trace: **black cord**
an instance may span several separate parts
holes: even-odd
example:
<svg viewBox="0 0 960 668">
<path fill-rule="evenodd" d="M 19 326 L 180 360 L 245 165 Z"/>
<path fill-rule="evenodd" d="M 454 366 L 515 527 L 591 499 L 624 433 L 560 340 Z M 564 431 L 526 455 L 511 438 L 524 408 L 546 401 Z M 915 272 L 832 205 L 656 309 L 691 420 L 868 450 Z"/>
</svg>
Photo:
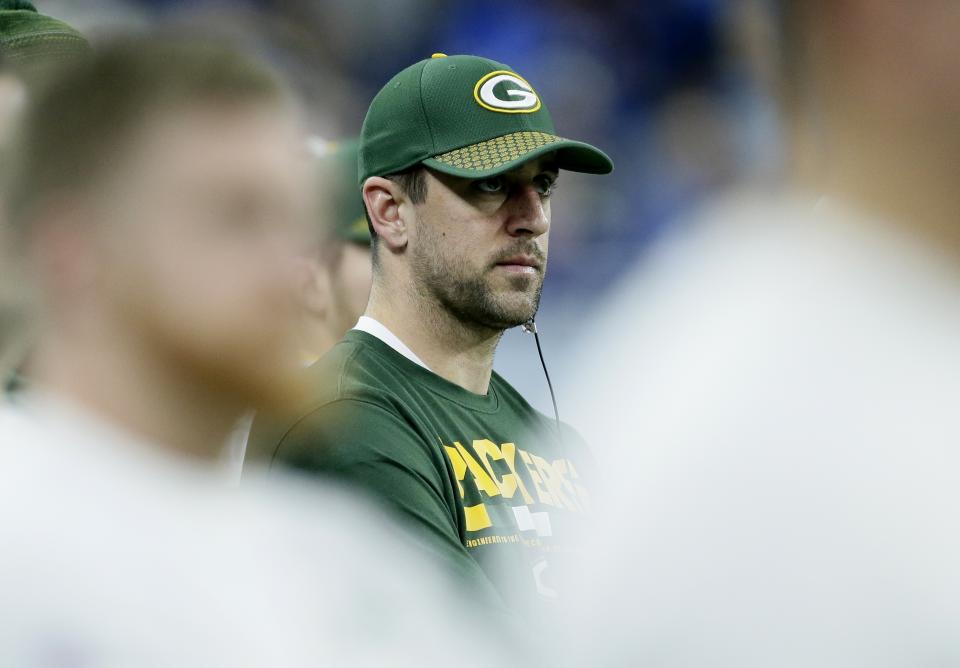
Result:
<svg viewBox="0 0 960 668">
<path fill-rule="evenodd" d="M 524 332 L 532 333 L 534 336 L 538 353 L 548 386 L 554 411 L 558 435 L 562 443 L 562 431 L 561 424 L 556 396 L 544 357 L 537 327 L 533 319 L 523 325 Z"/>
</svg>

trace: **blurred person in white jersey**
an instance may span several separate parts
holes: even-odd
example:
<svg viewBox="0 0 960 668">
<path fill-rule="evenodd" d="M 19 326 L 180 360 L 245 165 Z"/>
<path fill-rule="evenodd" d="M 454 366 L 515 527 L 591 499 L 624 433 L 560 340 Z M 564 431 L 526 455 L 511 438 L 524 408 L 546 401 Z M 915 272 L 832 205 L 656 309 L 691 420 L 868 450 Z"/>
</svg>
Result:
<svg viewBox="0 0 960 668">
<path fill-rule="evenodd" d="M 418 573 L 428 567 L 395 543 L 373 515 L 331 491 L 299 492 L 294 481 L 277 481 L 284 491 L 253 480 L 241 490 L 223 486 L 215 460 L 237 417 L 250 407 L 275 405 L 296 396 L 296 306 L 292 260 L 303 248 L 311 182 L 297 107 L 284 85 L 262 66 L 226 46 L 138 35 L 105 45 L 67 66 L 31 96 L 23 112 L 3 174 L 4 212 L 38 293 L 38 332 L 24 373 L 30 380 L 0 411 L 0 665 L 24 668 L 58 666 L 319 666 L 446 665 L 453 651 L 444 592 Z M 497 660 L 475 653 L 457 662 Z"/>
<path fill-rule="evenodd" d="M 960 539 L 955 526 L 960 509 L 960 197 L 957 177 L 960 155 L 960 3 L 859 0 L 799 0 L 783 5 L 787 127 L 816 129 L 823 162 L 795 171 L 779 191 L 734 193 L 683 224 L 632 270 L 600 311 L 583 347 L 582 397 L 576 404 L 608 475 L 598 534 L 603 545 L 581 571 L 580 649 L 568 654 L 574 665 L 698 666 L 763 667 L 943 666 L 960 664 Z M 809 155 L 806 131 L 793 133 L 793 156 Z"/>
</svg>

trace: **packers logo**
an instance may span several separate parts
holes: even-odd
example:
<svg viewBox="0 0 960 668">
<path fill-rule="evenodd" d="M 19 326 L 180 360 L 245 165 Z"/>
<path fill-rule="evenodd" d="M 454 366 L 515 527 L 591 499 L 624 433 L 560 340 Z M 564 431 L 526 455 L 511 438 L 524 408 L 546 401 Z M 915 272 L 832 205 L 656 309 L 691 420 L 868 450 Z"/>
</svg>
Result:
<svg viewBox="0 0 960 668">
<path fill-rule="evenodd" d="M 541 108 L 541 102 L 538 96 L 530 84 L 517 74 L 507 71 L 494 71 L 481 78 L 477 83 L 474 90 L 474 97 L 481 106 L 491 111 L 506 113 L 533 113 Z"/>
</svg>

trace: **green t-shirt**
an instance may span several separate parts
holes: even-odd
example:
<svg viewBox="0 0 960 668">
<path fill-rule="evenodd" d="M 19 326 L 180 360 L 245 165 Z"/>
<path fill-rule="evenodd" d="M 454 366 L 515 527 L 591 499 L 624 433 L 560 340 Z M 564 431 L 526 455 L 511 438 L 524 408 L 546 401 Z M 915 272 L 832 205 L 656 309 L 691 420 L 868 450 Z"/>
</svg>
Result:
<svg viewBox="0 0 960 668">
<path fill-rule="evenodd" d="M 556 423 L 531 407 L 504 379 L 494 372 L 487 395 L 476 395 L 414 363 L 372 335 L 354 330 L 309 371 L 314 387 L 312 401 L 294 419 L 281 422 L 257 418 L 251 435 L 247 459 L 280 463 L 307 472 L 327 474 L 370 491 L 389 505 L 396 518 L 412 523 L 423 543 L 449 563 L 455 576 L 480 597 L 490 595 L 515 613 L 541 612 L 559 597 L 559 571 L 587 514 L 590 499 L 585 484 L 593 463 L 576 432 L 566 427 L 560 440 Z"/>
</svg>

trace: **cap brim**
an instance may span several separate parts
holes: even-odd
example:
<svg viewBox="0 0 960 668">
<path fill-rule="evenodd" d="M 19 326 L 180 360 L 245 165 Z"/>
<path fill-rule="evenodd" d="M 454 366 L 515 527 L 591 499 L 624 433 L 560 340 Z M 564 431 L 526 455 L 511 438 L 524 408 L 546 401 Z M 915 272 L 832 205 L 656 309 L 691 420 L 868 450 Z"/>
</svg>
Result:
<svg viewBox="0 0 960 668">
<path fill-rule="evenodd" d="M 557 166 L 564 170 L 596 174 L 607 174 L 613 170 L 612 160 L 602 151 L 588 144 L 541 132 L 524 131 L 513 133 L 437 155 L 422 161 L 427 167 L 450 175 L 467 178 L 485 178 L 510 171 L 531 160 L 546 154 L 556 153 Z"/>
</svg>

